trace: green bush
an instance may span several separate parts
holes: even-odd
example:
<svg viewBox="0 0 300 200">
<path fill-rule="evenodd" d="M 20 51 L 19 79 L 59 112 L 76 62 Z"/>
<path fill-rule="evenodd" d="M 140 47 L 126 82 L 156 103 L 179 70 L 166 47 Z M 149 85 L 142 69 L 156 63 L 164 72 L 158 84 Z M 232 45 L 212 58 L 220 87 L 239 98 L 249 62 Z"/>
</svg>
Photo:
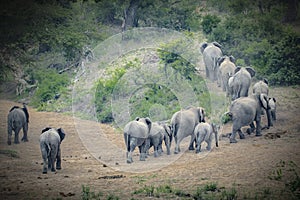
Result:
<svg viewBox="0 0 300 200">
<path fill-rule="evenodd" d="M 218 16 L 209 14 L 208 15 L 204 16 L 201 23 L 202 29 L 204 33 L 209 34 L 212 32 L 213 28 L 216 28 L 219 22 L 220 24 L 221 20 Z"/>
</svg>

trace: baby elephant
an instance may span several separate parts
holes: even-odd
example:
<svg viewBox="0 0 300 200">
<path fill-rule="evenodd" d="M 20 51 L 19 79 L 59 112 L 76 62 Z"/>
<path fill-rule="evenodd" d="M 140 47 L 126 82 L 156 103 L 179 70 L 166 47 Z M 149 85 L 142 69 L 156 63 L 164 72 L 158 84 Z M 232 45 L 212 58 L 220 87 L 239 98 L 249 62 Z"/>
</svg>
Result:
<svg viewBox="0 0 300 200">
<path fill-rule="evenodd" d="M 40 136 L 40 147 L 42 155 L 43 161 L 43 173 L 46 175 L 48 167 L 53 172 L 54 172 L 61 169 L 61 156 L 60 145 L 65 136 L 65 134 L 62 128 L 56 129 L 49 127 L 46 128 L 42 130 L 42 134 Z M 54 164 L 56 160 L 56 170 Z"/>
<path fill-rule="evenodd" d="M 211 149 L 211 144 L 213 137 L 213 132 L 215 136 L 216 146 L 217 148 L 218 146 L 218 132 L 217 128 L 215 124 L 211 124 L 204 122 L 200 122 L 195 128 L 194 132 L 196 139 L 196 153 L 199 153 L 201 150 L 201 144 L 204 140 L 207 144 L 206 150 L 207 149 L 209 152 Z"/>
</svg>

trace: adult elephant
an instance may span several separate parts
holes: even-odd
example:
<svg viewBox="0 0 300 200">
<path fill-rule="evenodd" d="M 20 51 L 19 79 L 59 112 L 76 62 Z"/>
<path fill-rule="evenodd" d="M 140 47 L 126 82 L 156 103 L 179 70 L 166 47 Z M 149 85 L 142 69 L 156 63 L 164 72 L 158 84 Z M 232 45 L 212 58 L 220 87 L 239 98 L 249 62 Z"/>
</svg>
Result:
<svg viewBox="0 0 300 200">
<path fill-rule="evenodd" d="M 139 147 L 140 155 L 140 159 L 141 161 L 145 161 L 146 155 L 146 151 L 147 143 L 149 139 L 148 139 L 152 125 L 151 119 L 147 118 L 141 118 L 137 117 L 135 120 L 131 121 L 127 124 L 125 125 L 124 130 L 124 138 L 127 151 L 126 155 L 127 159 L 127 163 L 131 163 L 133 162 L 132 157 L 132 153 L 137 145 Z"/>
<path fill-rule="evenodd" d="M 231 93 L 232 100 L 234 100 L 241 97 L 246 97 L 248 96 L 248 92 L 251 84 L 251 80 L 253 76 L 254 77 L 256 72 L 255 71 L 253 68 L 249 67 L 237 67 L 234 72 L 234 74 L 228 81 L 229 90 Z"/>
<path fill-rule="evenodd" d="M 42 155 L 43 161 L 43 173 L 46 175 L 48 167 L 53 172 L 54 172 L 61 169 L 61 154 L 60 145 L 63 140 L 65 137 L 65 133 L 63 129 L 62 128 L 56 129 L 49 127 L 46 128 L 42 130 L 42 134 L 40 136 L 40 147 Z M 56 163 L 56 168 L 55 165 L 55 161 Z"/>
<path fill-rule="evenodd" d="M 235 143 L 237 142 L 235 138 L 236 134 L 237 131 L 241 139 L 244 139 L 245 137 L 241 130 L 242 127 L 250 125 L 250 128 L 246 131 L 250 134 L 255 130 L 254 121 L 256 122 L 256 136 L 261 136 L 261 113 L 262 109 L 264 109 L 269 113 L 270 108 L 268 99 L 267 95 L 262 93 L 263 94 L 254 94 L 248 97 L 242 97 L 237 99 L 231 103 L 231 105 L 229 113 L 228 113 L 233 123 L 232 128 L 232 133 L 230 137 L 230 143 Z M 268 115 L 268 125 L 270 125 L 270 115 Z"/>
<path fill-rule="evenodd" d="M 8 145 L 11 145 L 12 130 L 15 134 L 14 143 L 17 144 L 19 143 L 19 133 L 22 128 L 23 130 L 23 136 L 21 140 L 25 142 L 29 141 L 28 140 L 27 134 L 28 132 L 29 114 L 26 106 L 24 102 L 23 107 L 23 108 L 18 107 L 20 106 L 15 106 L 10 109 L 7 119 L 8 127 L 8 142 L 7 140 Z"/>
<path fill-rule="evenodd" d="M 157 122 L 152 123 L 152 124 L 149 136 L 149 142 L 147 145 L 147 150 L 151 148 L 153 145 L 154 151 L 154 157 L 155 157 L 159 156 L 162 152 L 162 144 L 164 140 L 167 152 L 167 155 L 170 155 L 170 147 L 172 139 L 171 127 L 165 123 Z"/>
<path fill-rule="evenodd" d="M 232 56 L 223 56 L 218 59 L 219 70 L 218 71 L 218 81 L 223 91 L 226 92 L 226 96 L 229 96 L 230 94 L 230 90 L 228 85 L 228 81 L 231 76 L 233 76 L 234 73 L 236 68 L 235 62 L 235 58 Z"/>
<path fill-rule="evenodd" d="M 204 42 L 200 45 L 200 52 L 202 53 L 206 71 L 206 77 L 213 81 L 217 80 L 218 65 L 217 61 L 223 54 L 221 49 L 222 47 L 219 43 L 215 42 L 210 43 Z"/>
<path fill-rule="evenodd" d="M 175 140 L 175 149 L 174 153 L 177 154 L 180 152 L 180 142 L 186 137 L 191 136 L 191 138 L 189 146 L 189 150 L 194 150 L 194 143 L 195 139 L 194 130 L 197 124 L 201 122 L 205 122 L 205 113 L 203 108 L 201 107 L 190 107 L 188 108 L 174 113 L 171 119 L 171 123 L 172 135 L 174 136 Z"/>
</svg>

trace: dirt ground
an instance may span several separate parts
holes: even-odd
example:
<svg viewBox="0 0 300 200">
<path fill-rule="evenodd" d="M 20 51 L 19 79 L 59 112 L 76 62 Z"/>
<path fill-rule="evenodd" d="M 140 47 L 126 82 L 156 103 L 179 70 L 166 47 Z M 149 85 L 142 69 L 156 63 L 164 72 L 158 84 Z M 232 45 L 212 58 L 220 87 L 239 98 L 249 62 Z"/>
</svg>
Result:
<svg viewBox="0 0 300 200">
<path fill-rule="evenodd" d="M 300 141 L 300 122 L 299 117 L 300 101 L 300 87 L 279 87 L 271 89 L 271 96 L 277 97 L 277 120 L 272 128 L 263 130 L 263 137 L 247 136 L 245 140 L 240 140 L 235 144 L 230 144 L 228 138 L 220 136 L 219 148 L 213 148 L 209 155 L 206 151 L 196 154 L 192 151 L 186 151 L 178 155 L 163 155 L 157 159 L 150 156 L 146 162 L 138 161 L 138 154 L 134 155 L 134 163 L 128 165 L 125 160 L 123 136 L 109 126 L 90 121 L 75 119 L 61 113 L 39 112 L 29 107 L 30 118 L 29 129 L 29 142 L 17 144 L 7 145 L 7 115 L 10 108 L 18 103 L 7 100 L 6 96 L 1 94 L 0 107 L 0 199 L 81 199 L 82 186 L 86 186 L 97 193 L 102 192 L 105 197 L 112 195 L 121 199 L 135 199 L 156 198 L 141 194 L 133 194 L 133 192 L 150 185 L 156 186 L 165 185 L 190 193 L 195 193 L 198 187 L 210 183 L 217 183 L 218 187 L 229 189 L 236 188 L 238 199 L 259 197 L 268 192 L 271 200 L 276 197 L 280 199 L 295 198 L 288 190 L 287 184 L 294 178 L 289 166 L 282 167 L 282 163 L 295 163 L 292 168 L 300 175 L 300 157 L 299 153 Z M 42 129 L 47 126 L 56 127 L 62 127 L 67 135 L 61 146 L 62 150 L 62 170 L 55 173 L 42 174 L 42 160 L 39 145 L 39 136 Z M 109 145 L 101 144 L 94 148 L 86 148 L 92 143 L 96 143 L 103 136 L 117 147 L 122 150 L 116 158 L 115 154 L 109 159 L 110 152 Z M 82 131 L 86 131 L 94 140 L 86 140 L 82 138 Z M 17 151 L 18 158 L 4 153 L 8 150 Z M 223 127 L 223 133 L 230 133 L 230 124 Z M 293 194 L 299 194 L 299 187 Z M 166 160 L 173 161 L 161 165 Z M 153 166 L 146 170 L 138 170 L 147 168 L 147 166 Z M 193 198 L 188 196 L 182 197 L 175 198 Z M 172 153 L 174 150 L 174 143 L 172 143 Z M 96 133 L 101 129 L 101 135 Z M 156 166 L 158 170 L 154 170 Z"/>
</svg>

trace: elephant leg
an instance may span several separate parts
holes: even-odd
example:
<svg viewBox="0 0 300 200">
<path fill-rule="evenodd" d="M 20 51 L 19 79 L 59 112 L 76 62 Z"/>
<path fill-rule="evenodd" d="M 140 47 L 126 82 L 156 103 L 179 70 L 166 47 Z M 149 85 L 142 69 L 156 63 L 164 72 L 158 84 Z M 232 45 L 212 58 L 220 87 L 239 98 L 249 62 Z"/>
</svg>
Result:
<svg viewBox="0 0 300 200">
<path fill-rule="evenodd" d="M 237 143 L 237 140 L 235 139 L 236 135 L 236 131 L 237 133 L 239 129 L 240 131 L 240 127 L 238 126 L 234 123 L 233 124 L 232 129 L 232 133 L 230 137 L 230 143 Z"/>
<path fill-rule="evenodd" d="M 57 170 L 61 170 L 61 150 L 59 145 L 58 148 L 56 159 L 56 168 Z"/>
<path fill-rule="evenodd" d="M 172 154 L 170 152 L 170 142 L 168 138 L 167 137 L 164 139 L 165 147 L 166 145 L 167 155 L 168 155 Z"/>
<path fill-rule="evenodd" d="M 55 167 L 55 163 L 58 149 L 57 148 L 55 145 L 51 145 L 50 156 L 51 167 L 51 171 L 54 172 L 56 171 Z"/>
<path fill-rule="evenodd" d="M 9 124 L 8 126 L 8 135 L 7 144 L 10 145 L 11 145 L 12 129 L 12 128 Z"/>
<path fill-rule="evenodd" d="M 209 140 L 206 140 L 207 146 L 206 148 L 209 152 L 211 149 L 211 139 L 207 139 Z"/>
<path fill-rule="evenodd" d="M 272 119 L 275 120 L 276 120 L 276 112 L 277 111 L 273 110 L 271 112 Z"/>
<path fill-rule="evenodd" d="M 131 137 L 129 143 L 129 150 L 127 159 L 127 163 L 132 163 L 133 161 L 132 156 L 132 152 L 134 151 L 137 144 L 137 139 L 133 137 Z"/>
<path fill-rule="evenodd" d="M 192 133 L 190 142 L 189 146 L 189 150 L 195 150 L 194 145 L 195 142 L 196 144 L 195 135 L 193 134 Z"/>
<path fill-rule="evenodd" d="M 256 136 L 262 136 L 261 131 L 261 116 L 257 116 L 256 119 Z"/>
<path fill-rule="evenodd" d="M 42 173 L 45 174 L 47 173 L 48 167 L 48 147 L 43 143 L 41 144 L 40 145 L 42 155 L 43 163 L 43 169 Z"/>
<path fill-rule="evenodd" d="M 141 144 L 143 145 L 139 146 L 140 156 L 140 161 L 145 161 L 146 159 L 146 153 L 145 148 L 145 144 Z"/>
<path fill-rule="evenodd" d="M 245 139 L 245 135 L 242 133 L 241 129 L 238 129 L 238 132 L 240 139 Z"/>
<path fill-rule="evenodd" d="M 180 152 L 180 142 L 181 142 L 183 138 L 177 138 L 177 135 L 175 138 L 175 148 L 174 153 L 177 154 Z"/>
<path fill-rule="evenodd" d="M 210 75 L 209 70 L 206 66 L 205 68 L 206 72 L 206 77 L 210 79 Z"/>
<path fill-rule="evenodd" d="M 154 145 L 154 157 L 158 157 L 159 156 L 158 149 L 158 145 Z"/>
<path fill-rule="evenodd" d="M 21 140 L 21 141 L 26 142 L 28 142 L 27 134 L 28 130 L 28 123 L 25 123 L 23 126 L 23 136 Z"/>
<path fill-rule="evenodd" d="M 251 124 L 250 122 L 250 128 L 247 129 L 247 132 L 249 135 L 254 132 L 255 128 L 253 121 Z"/>
<path fill-rule="evenodd" d="M 15 135 L 14 142 L 15 144 L 19 144 L 20 143 L 19 140 L 19 133 L 21 128 L 16 128 L 15 131 Z"/>
<path fill-rule="evenodd" d="M 267 111 L 266 109 L 268 123 L 268 128 L 271 126 L 273 126 L 272 120 L 271 111 L 269 108 Z"/>
</svg>

